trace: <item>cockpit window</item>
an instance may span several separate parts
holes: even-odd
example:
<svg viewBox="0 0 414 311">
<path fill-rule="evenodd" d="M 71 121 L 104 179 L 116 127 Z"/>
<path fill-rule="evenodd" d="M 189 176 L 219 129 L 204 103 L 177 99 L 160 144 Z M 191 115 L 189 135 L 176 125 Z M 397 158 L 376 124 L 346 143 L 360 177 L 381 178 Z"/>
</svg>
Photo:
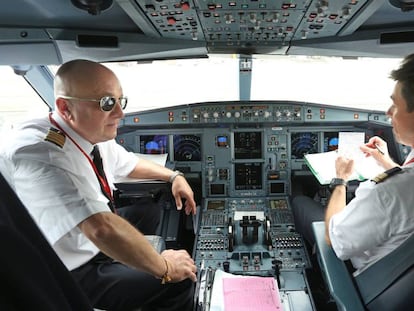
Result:
<svg viewBox="0 0 414 311">
<path fill-rule="evenodd" d="M 339 57 L 278 56 L 253 59 L 252 100 L 288 100 L 301 101 L 329 105 L 375 110 L 386 111 L 391 103 L 389 97 L 393 89 L 394 81 L 388 77 L 392 69 L 398 68 L 401 58 L 345 58 Z"/>
<path fill-rule="evenodd" d="M 26 119 L 46 114 L 49 110 L 49 108 L 22 76 L 15 74 L 11 66 L 0 66 L 0 130 L 12 128 L 14 123 L 15 124 Z"/>
<path fill-rule="evenodd" d="M 283 100 L 302 101 L 321 104 L 375 110 L 386 111 L 390 104 L 389 96 L 392 92 L 394 81 L 388 78 L 390 71 L 398 67 L 401 59 L 397 58 L 361 58 L 345 59 L 341 57 L 276 56 L 253 56 L 248 68 L 241 75 L 251 75 L 247 80 L 251 79 L 251 85 L 245 82 L 246 78 L 240 77 L 239 58 L 222 55 L 216 55 L 209 58 L 199 59 L 155 61 L 150 63 L 140 63 L 132 62 L 107 64 L 119 75 L 125 93 L 129 98 L 127 112 L 141 111 L 149 109 L 201 102 L 233 100 Z"/>
</svg>

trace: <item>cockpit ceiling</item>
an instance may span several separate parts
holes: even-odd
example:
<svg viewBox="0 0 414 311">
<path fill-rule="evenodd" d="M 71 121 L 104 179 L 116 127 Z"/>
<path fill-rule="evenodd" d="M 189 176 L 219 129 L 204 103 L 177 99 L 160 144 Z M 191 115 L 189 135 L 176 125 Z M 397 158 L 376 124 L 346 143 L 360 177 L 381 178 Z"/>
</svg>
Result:
<svg viewBox="0 0 414 311">
<path fill-rule="evenodd" d="M 401 57 L 414 48 L 414 11 L 405 11 L 391 4 L 391 0 L 193 0 L 48 0 L 27 1 L 3 0 L 0 12 L 0 63 L 49 64 L 60 63 L 74 58 L 85 57 L 99 61 L 142 60 L 194 57 L 217 53 L 224 54 L 270 54 L 344 56 L 348 57 L 369 56 L 394 56 Z M 87 6 L 95 6 L 100 3 L 106 4 L 101 8 L 90 10 Z M 29 48 L 22 51 L 22 44 Z M 381 40 L 385 35 L 387 42 Z"/>
</svg>

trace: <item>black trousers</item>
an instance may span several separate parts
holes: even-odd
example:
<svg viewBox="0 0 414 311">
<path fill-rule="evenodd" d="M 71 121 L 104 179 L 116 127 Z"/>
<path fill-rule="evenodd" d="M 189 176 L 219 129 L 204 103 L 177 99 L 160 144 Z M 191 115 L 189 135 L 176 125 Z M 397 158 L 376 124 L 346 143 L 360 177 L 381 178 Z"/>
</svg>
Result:
<svg viewBox="0 0 414 311">
<path fill-rule="evenodd" d="M 135 199 L 131 199 L 124 202 L 125 204 L 117 209 L 117 214 L 122 217 L 126 219 L 142 233 L 145 235 L 155 235 L 157 231 L 158 226 L 160 222 L 161 213 L 161 209 L 158 204 L 158 202 L 150 198 L 146 197 L 145 198 Z"/>
<path fill-rule="evenodd" d="M 72 274 L 79 283 L 95 308 L 113 311 L 125 311 L 134 310 L 140 307 L 146 311 L 188 311 L 192 310 L 193 305 L 194 283 L 188 279 L 179 283 L 170 283 L 162 285 L 160 280 L 150 275 L 128 267 L 109 258 L 101 252 L 86 264 L 72 271 Z"/>
</svg>

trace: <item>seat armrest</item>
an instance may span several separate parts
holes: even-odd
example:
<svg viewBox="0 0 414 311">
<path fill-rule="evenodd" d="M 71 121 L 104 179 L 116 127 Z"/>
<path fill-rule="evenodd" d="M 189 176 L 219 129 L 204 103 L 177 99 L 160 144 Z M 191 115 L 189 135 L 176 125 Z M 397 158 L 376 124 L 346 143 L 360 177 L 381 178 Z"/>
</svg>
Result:
<svg viewBox="0 0 414 311">
<path fill-rule="evenodd" d="M 160 253 L 164 250 L 166 249 L 165 241 L 164 240 L 161 236 L 155 235 L 145 235 L 145 236 L 148 241 L 154 248 L 158 253 Z"/>
<path fill-rule="evenodd" d="M 326 243 L 325 236 L 325 223 L 321 221 L 312 223 L 312 228 L 315 236 L 317 256 L 320 267 L 327 286 L 330 292 L 331 296 L 335 301 L 339 311 L 364 311 L 365 309 L 350 274 L 344 262 L 338 258 L 331 247 Z"/>
</svg>

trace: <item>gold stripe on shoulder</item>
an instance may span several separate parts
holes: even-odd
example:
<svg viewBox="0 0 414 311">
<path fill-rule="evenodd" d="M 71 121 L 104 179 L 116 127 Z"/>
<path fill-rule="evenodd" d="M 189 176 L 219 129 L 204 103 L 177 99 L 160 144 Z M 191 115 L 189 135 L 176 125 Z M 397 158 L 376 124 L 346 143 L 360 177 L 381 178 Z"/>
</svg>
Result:
<svg viewBox="0 0 414 311">
<path fill-rule="evenodd" d="M 48 132 L 45 138 L 43 139 L 46 141 L 48 141 L 56 145 L 61 148 L 63 148 L 66 139 L 65 134 L 61 131 L 55 128 L 51 127 Z"/>
<path fill-rule="evenodd" d="M 400 167 L 395 167 L 381 173 L 372 179 L 370 180 L 377 184 L 382 182 L 388 178 L 396 174 L 402 170 Z"/>
</svg>

